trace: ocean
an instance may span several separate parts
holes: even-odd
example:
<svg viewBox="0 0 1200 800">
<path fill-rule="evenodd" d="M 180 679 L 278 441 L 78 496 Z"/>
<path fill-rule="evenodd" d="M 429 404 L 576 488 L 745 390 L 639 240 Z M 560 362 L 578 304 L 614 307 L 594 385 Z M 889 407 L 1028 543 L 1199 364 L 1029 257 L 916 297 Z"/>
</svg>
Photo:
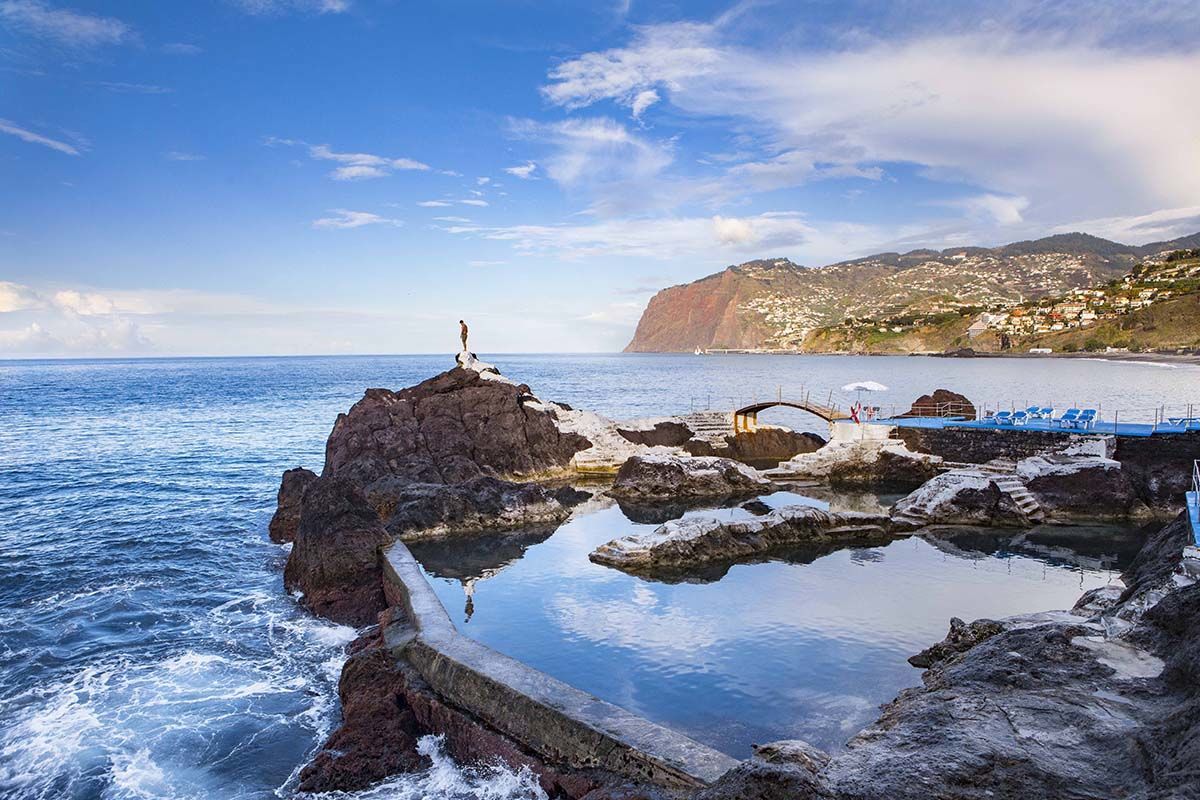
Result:
<svg viewBox="0 0 1200 800">
<path fill-rule="evenodd" d="M 336 680 L 353 630 L 311 618 L 284 593 L 280 574 L 287 550 L 265 537 L 281 471 L 297 465 L 321 470 L 323 446 L 334 419 L 369 387 L 405 387 L 452 365 L 451 356 L 0 361 L 0 662 L 0 796 L 7 798 L 269 798 L 290 796 L 298 772 L 337 720 Z M 728 406 L 778 393 L 827 392 L 854 380 L 875 380 L 891 388 L 871 399 L 887 408 L 939 387 L 960 391 L 982 405 L 1072 404 L 1121 411 L 1121 419 L 1153 419 L 1154 409 L 1200 403 L 1200 367 L 1075 360 L 983 360 L 825 356 L 481 355 L 544 398 L 622 418 Z M 501 771 L 465 771 L 441 755 L 431 739 L 423 744 L 436 759 L 429 773 L 399 778 L 360 797 L 537 797 L 528 777 Z M 760 418 L 822 432 L 823 422 L 778 410 Z"/>
</svg>

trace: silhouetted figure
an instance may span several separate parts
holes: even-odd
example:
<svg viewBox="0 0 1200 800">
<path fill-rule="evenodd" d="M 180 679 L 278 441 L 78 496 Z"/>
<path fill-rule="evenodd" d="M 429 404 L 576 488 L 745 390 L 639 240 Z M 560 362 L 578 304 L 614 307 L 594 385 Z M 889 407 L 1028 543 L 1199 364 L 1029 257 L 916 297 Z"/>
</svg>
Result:
<svg viewBox="0 0 1200 800">
<path fill-rule="evenodd" d="M 462 352 L 468 352 L 468 338 L 469 330 L 467 325 L 464 320 L 460 320 L 460 334 L 462 345 Z"/>
</svg>

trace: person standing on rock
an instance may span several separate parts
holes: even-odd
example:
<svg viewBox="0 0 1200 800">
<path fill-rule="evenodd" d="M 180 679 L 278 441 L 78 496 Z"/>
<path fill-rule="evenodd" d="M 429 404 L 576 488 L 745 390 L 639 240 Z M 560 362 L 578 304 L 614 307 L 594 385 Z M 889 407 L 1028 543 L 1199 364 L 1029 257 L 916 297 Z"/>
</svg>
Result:
<svg viewBox="0 0 1200 800">
<path fill-rule="evenodd" d="M 467 352 L 469 347 L 467 347 L 469 330 L 467 325 L 464 321 L 460 319 L 460 334 L 462 345 L 462 351 Z"/>
</svg>

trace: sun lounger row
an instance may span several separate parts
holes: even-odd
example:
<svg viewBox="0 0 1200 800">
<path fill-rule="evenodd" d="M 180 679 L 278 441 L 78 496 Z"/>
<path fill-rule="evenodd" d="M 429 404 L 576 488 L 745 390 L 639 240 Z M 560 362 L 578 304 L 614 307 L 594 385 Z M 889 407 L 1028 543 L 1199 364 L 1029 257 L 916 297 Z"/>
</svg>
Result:
<svg viewBox="0 0 1200 800">
<path fill-rule="evenodd" d="M 1048 423 L 1052 426 L 1067 428 L 1087 429 L 1093 426 L 1098 416 L 1097 409 L 1085 409 L 1081 410 L 1076 408 L 1067 409 L 1060 417 L 1053 417 L 1053 408 L 1049 407 L 1033 406 L 1023 411 L 999 411 L 983 420 L 1001 426 L 1012 426 L 1023 425 L 1033 420 L 1040 420 Z"/>
</svg>

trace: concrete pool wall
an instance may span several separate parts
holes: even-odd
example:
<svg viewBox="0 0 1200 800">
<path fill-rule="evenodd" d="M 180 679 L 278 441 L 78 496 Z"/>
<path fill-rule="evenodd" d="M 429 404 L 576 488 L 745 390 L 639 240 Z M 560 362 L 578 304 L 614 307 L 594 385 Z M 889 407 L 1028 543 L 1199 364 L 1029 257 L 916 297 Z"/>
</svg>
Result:
<svg viewBox="0 0 1200 800">
<path fill-rule="evenodd" d="M 384 633 L 392 655 L 412 666 L 439 695 L 550 762 L 576 769 L 602 769 L 635 781 L 676 789 L 690 789 L 708 785 L 741 762 L 692 739 L 629 712 L 497 652 L 459 633 L 408 548 L 398 541 L 383 551 L 384 584 L 388 602 L 404 609 L 412 628 Z"/>
</svg>

